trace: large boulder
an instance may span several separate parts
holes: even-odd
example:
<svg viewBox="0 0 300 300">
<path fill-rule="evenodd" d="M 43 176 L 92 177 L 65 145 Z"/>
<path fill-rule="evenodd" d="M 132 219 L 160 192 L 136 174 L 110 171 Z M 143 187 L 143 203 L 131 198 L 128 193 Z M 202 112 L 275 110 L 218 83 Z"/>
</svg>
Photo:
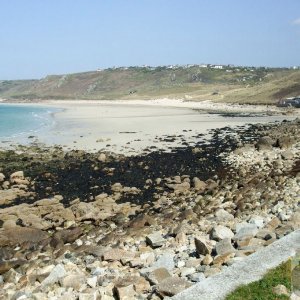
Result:
<svg viewBox="0 0 300 300">
<path fill-rule="evenodd" d="M 14 246 L 18 244 L 22 244 L 26 242 L 29 242 L 37 244 L 42 241 L 48 238 L 48 234 L 40 229 L 24 227 L 15 227 L 13 228 L 5 229 L 1 232 L 0 239 L 0 247 L 2 246 L 11 245 L 9 246 Z"/>
<path fill-rule="evenodd" d="M 274 140 L 271 138 L 267 136 L 263 137 L 261 137 L 257 142 L 255 146 L 256 146 L 256 147 L 259 151 L 272 150 L 274 144 Z"/>
</svg>

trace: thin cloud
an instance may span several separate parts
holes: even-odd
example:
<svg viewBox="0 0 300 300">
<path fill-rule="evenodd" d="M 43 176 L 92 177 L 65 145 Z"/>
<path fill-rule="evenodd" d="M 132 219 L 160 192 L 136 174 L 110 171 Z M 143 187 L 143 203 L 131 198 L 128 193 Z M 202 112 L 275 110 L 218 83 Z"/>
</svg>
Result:
<svg viewBox="0 0 300 300">
<path fill-rule="evenodd" d="M 300 25 L 300 18 L 296 19 L 291 23 L 295 25 Z"/>
</svg>

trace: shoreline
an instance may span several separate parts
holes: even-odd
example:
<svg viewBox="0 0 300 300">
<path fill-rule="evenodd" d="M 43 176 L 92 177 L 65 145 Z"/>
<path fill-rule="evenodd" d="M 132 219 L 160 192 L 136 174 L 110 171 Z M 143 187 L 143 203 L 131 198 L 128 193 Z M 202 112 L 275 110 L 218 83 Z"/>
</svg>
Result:
<svg viewBox="0 0 300 300">
<path fill-rule="evenodd" d="M 253 113 L 261 112 L 259 113 L 291 113 L 296 115 L 300 115 L 299 110 L 291 107 L 289 108 L 278 107 L 274 105 L 252 104 L 242 104 L 223 102 L 215 102 L 211 100 L 187 100 L 181 99 L 159 98 L 158 99 L 140 100 L 85 100 L 73 100 L 69 99 L 65 100 L 36 100 L 26 101 L 4 100 L 0 101 L 0 103 L 16 104 L 48 105 L 52 106 L 57 104 L 67 108 L 71 105 L 126 105 L 149 106 L 167 107 L 186 108 L 207 111 L 214 111 L 223 113 L 227 112 L 232 113 L 244 112 Z"/>
<path fill-rule="evenodd" d="M 252 107 L 236 105 L 218 104 L 207 102 L 187 102 L 179 100 L 174 100 L 160 99 L 162 100 L 110 101 L 82 101 L 54 100 L 28 104 L 22 103 L 16 105 L 29 105 L 56 108 L 60 110 L 51 114 L 55 125 L 50 130 L 38 132 L 33 140 L 26 140 L 27 145 L 32 142 L 44 144 L 48 146 L 61 145 L 67 150 L 77 149 L 95 152 L 100 150 L 121 153 L 128 155 L 143 153 L 145 149 L 153 147 L 154 150 L 163 149 L 168 150 L 179 146 L 183 143 L 193 145 L 194 137 L 200 134 L 206 134 L 209 138 L 209 130 L 229 126 L 240 126 L 245 124 L 274 122 L 286 119 L 290 120 L 300 115 L 298 110 L 294 110 L 292 114 L 287 114 L 287 109 L 271 108 L 256 106 Z M 64 129 L 68 127 L 68 132 Z"/>
</svg>

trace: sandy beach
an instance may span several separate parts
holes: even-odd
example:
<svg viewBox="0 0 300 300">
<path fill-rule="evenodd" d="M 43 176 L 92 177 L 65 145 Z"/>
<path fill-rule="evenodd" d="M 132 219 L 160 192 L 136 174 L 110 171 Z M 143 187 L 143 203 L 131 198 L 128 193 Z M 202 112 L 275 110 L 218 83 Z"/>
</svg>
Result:
<svg viewBox="0 0 300 300">
<path fill-rule="evenodd" d="M 88 101 L 84 100 L 64 101 L 60 100 L 40 102 L 36 104 L 18 104 L 22 105 L 37 105 L 53 107 L 61 110 L 53 115 L 54 125 L 50 128 L 36 132 L 33 139 L 12 140 L 13 144 L 21 143 L 36 142 L 49 146 L 60 145 L 66 150 L 78 149 L 93 152 L 101 150 L 129 155 L 156 150 L 170 151 L 175 147 L 194 144 L 195 138 L 204 135 L 203 140 L 209 139 L 209 130 L 229 126 L 241 126 L 251 123 L 263 123 L 279 121 L 286 119 L 290 120 L 295 118 L 295 114 L 289 115 L 281 115 L 285 111 L 276 107 L 222 104 L 208 101 L 200 102 L 188 102 L 180 100 L 160 99 L 159 100 L 111 101 Z"/>
<path fill-rule="evenodd" d="M 262 123 L 278 121 L 285 119 L 293 119 L 293 116 L 281 116 L 282 110 L 276 107 L 231 105 L 218 103 L 213 103 L 209 101 L 201 102 L 187 102 L 180 100 L 161 99 L 146 101 L 141 100 L 131 101 L 48 101 L 45 104 L 63 108 L 62 112 L 55 114 L 56 127 L 51 130 L 46 138 L 40 140 L 47 144 L 50 142 L 63 145 L 70 149 L 82 149 L 96 152 L 100 149 L 127 154 L 139 153 L 148 147 L 166 150 L 180 145 L 184 142 L 192 145 L 196 136 L 203 133 L 208 137 L 208 130 L 222 127 L 244 125 L 248 123 Z M 237 116 L 226 117 L 217 113 L 233 113 Z M 174 139 L 174 137 L 184 135 L 183 139 Z M 252 116 L 246 114 L 254 114 Z"/>
</svg>

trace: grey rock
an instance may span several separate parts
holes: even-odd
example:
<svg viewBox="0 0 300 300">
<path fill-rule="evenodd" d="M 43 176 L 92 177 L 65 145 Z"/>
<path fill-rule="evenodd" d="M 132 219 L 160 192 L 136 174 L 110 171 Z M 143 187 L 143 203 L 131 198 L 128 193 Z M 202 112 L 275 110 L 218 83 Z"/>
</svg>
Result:
<svg viewBox="0 0 300 300">
<path fill-rule="evenodd" d="M 234 247 L 233 247 L 231 243 L 231 239 L 227 238 L 225 238 L 216 244 L 216 251 L 218 255 L 224 255 L 228 254 L 233 253 L 236 251 Z"/>
<path fill-rule="evenodd" d="M 71 274 L 64 277 L 59 280 L 61 286 L 67 288 L 71 288 L 76 291 L 79 291 L 82 285 L 85 283 L 86 279 L 84 275 L 80 274 Z"/>
<path fill-rule="evenodd" d="M 61 264 L 57 264 L 50 273 L 48 277 L 43 280 L 41 284 L 42 288 L 46 287 L 53 284 L 57 282 L 61 279 L 67 275 L 65 274 L 67 274 L 63 265 Z"/>
<path fill-rule="evenodd" d="M 151 267 L 152 269 L 161 268 L 165 268 L 170 271 L 172 271 L 175 267 L 174 257 L 174 253 L 172 252 L 167 251 L 161 255 L 154 263 Z"/>
<path fill-rule="evenodd" d="M 158 268 L 146 274 L 145 276 L 150 283 L 155 285 L 160 283 L 167 278 L 172 276 L 166 268 Z"/>
<path fill-rule="evenodd" d="M 253 224 L 257 226 L 257 228 L 261 228 L 264 227 L 264 222 L 265 224 L 264 218 L 259 216 L 253 216 L 249 221 L 250 224 Z"/>
<path fill-rule="evenodd" d="M 188 276 L 189 280 L 191 280 L 193 282 L 199 282 L 205 279 L 205 277 L 204 273 L 198 272 L 199 273 L 195 273 Z"/>
<path fill-rule="evenodd" d="M 287 150 L 283 152 L 282 151 L 281 155 L 284 160 L 289 160 L 294 158 L 294 155 L 292 151 L 288 150 Z"/>
<path fill-rule="evenodd" d="M 243 223 L 239 223 L 241 224 L 237 224 L 236 229 L 236 233 L 233 239 L 236 240 L 243 239 L 251 237 L 253 237 L 257 234 L 258 230 L 257 226 L 255 224 Z"/>
<path fill-rule="evenodd" d="M 98 298 L 98 292 L 96 291 L 90 291 L 92 292 L 80 293 L 79 296 L 79 300 L 97 300 Z"/>
<path fill-rule="evenodd" d="M 225 222 L 232 221 L 234 218 L 234 216 L 226 211 L 227 210 L 221 209 L 220 209 L 215 213 L 217 222 Z"/>
<path fill-rule="evenodd" d="M 221 240 L 225 238 L 229 238 L 231 239 L 234 235 L 234 234 L 230 228 L 220 225 L 216 225 L 218 226 L 214 226 L 211 232 L 211 238 L 217 240 L 217 241 Z"/>
<path fill-rule="evenodd" d="M 165 242 L 165 240 L 162 236 L 160 232 L 156 232 L 151 234 L 146 237 L 146 240 L 149 245 L 154 248 L 162 246 Z"/>
<path fill-rule="evenodd" d="M 184 268 L 181 268 L 180 273 L 182 277 L 184 277 L 192 274 L 196 272 L 195 268 L 191 267 L 190 268 L 186 267 L 182 267 Z"/>
</svg>

